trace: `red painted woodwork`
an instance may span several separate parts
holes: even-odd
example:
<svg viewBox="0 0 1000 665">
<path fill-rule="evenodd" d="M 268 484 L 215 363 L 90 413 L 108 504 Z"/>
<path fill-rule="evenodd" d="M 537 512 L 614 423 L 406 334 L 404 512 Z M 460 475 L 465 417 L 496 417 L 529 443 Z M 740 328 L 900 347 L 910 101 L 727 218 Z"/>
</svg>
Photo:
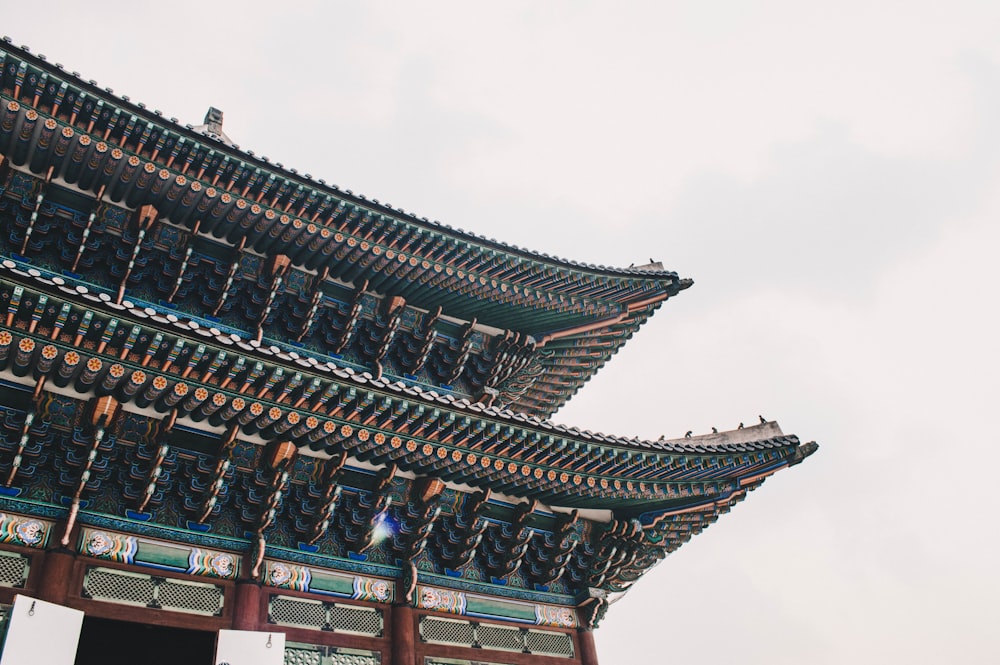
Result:
<svg viewBox="0 0 1000 665">
<path fill-rule="evenodd" d="M 581 665 L 598 665 L 598 661 L 595 643 L 592 630 L 578 630 L 578 638 L 579 654 Z"/>
<path fill-rule="evenodd" d="M 239 580 L 236 584 L 234 599 L 233 618 L 233 629 L 240 630 L 258 630 L 262 622 L 261 612 L 262 602 L 262 588 L 260 583 L 254 580 Z"/>
<path fill-rule="evenodd" d="M 41 574 L 38 580 L 36 593 L 40 599 L 57 604 L 65 604 L 74 570 L 75 556 L 72 551 L 65 549 L 54 549 L 46 552 L 42 561 L 42 567 Z"/>
<path fill-rule="evenodd" d="M 224 588 L 224 603 L 221 616 L 207 616 L 127 605 L 85 598 L 81 593 L 85 574 L 88 567 L 96 566 L 113 569 L 152 574 L 152 569 L 82 556 L 78 556 L 73 559 L 72 574 L 64 581 L 66 597 L 65 605 L 85 612 L 86 614 L 101 618 L 189 629 L 214 631 L 231 627 L 235 590 L 233 582 L 221 580 L 209 580 L 204 577 L 180 574 L 168 576 L 175 579 L 214 583 Z"/>
<path fill-rule="evenodd" d="M 391 610 L 391 657 L 389 665 L 416 665 L 415 651 L 416 641 L 416 618 L 412 608 L 405 605 L 394 605 Z"/>
</svg>

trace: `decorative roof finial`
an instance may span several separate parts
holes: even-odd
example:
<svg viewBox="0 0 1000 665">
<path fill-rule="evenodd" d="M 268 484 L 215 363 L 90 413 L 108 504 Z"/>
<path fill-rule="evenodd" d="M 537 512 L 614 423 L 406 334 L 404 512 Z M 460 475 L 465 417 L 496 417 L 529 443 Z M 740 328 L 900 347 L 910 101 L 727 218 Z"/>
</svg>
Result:
<svg viewBox="0 0 1000 665">
<path fill-rule="evenodd" d="M 207 112 L 204 121 L 204 123 L 208 131 L 217 134 L 222 134 L 223 112 L 215 107 L 210 107 Z"/>
<path fill-rule="evenodd" d="M 210 107 L 206 114 L 202 125 L 194 127 L 193 130 L 211 138 L 218 140 L 231 147 L 235 145 L 223 131 L 223 112 L 215 107 Z"/>
</svg>

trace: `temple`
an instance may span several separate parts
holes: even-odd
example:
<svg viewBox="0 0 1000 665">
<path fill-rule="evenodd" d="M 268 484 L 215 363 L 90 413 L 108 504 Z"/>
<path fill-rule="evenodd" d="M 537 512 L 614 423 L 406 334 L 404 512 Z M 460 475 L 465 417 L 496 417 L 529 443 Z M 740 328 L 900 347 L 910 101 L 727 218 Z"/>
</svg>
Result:
<svg viewBox="0 0 1000 665">
<path fill-rule="evenodd" d="M 223 131 L 223 113 L 213 108 L 200 126 L 183 125 L 4 39 L 0 46 L 0 591 L 11 654 L 45 617 L 77 617 L 71 656 L 77 664 L 135 662 L 351 665 L 597 665 L 593 632 L 609 605 L 647 571 L 784 467 L 795 465 L 817 449 L 763 421 L 733 431 L 648 441 L 565 427 L 550 419 L 663 304 L 692 284 L 659 264 L 622 268 L 575 263 L 455 229 L 299 173 L 239 147 Z M 119 645 L 131 659 L 108 655 L 109 645 Z M 15 611 L 30 600 L 31 615 Z"/>
</svg>

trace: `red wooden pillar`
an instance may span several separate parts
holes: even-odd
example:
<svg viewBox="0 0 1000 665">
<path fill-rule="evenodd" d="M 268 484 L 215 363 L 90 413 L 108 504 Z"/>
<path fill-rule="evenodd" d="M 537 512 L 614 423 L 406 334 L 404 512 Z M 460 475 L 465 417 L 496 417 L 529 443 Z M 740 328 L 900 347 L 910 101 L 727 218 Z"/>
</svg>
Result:
<svg viewBox="0 0 1000 665">
<path fill-rule="evenodd" d="M 415 652 L 416 645 L 415 622 L 415 617 L 413 609 L 406 605 L 394 605 L 391 611 L 391 658 L 390 665 L 416 665 Z"/>
<path fill-rule="evenodd" d="M 36 588 L 37 595 L 42 600 L 58 604 L 65 604 L 68 594 L 68 588 L 72 574 L 75 555 L 70 549 L 60 548 L 46 551 L 42 561 L 41 573 Z"/>
<path fill-rule="evenodd" d="M 580 659 L 581 665 L 598 665 L 597 653 L 592 630 L 584 629 L 578 630 L 578 641 L 580 653 Z"/>
<path fill-rule="evenodd" d="M 261 624 L 262 590 L 261 584 L 257 580 L 241 579 L 236 582 L 233 613 L 233 630 L 258 630 Z"/>
</svg>

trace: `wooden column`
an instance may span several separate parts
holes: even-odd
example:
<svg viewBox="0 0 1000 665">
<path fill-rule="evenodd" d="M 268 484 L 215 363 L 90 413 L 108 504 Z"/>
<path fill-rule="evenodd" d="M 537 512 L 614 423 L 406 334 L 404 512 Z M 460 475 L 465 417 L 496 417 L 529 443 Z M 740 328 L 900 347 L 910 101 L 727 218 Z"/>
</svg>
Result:
<svg viewBox="0 0 1000 665">
<path fill-rule="evenodd" d="M 406 605 L 394 605 L 391 612 L 391 658 L 390 665 L 416 665 L 415 653 L 416 641 L 415 615 L 413 609 Z"/>
<path fill-rule="evenodd" d="M 75 555 L 73 551 L 65 548 L 58 548 L 45 552 L 42 564 L 41 572 L 36 589 L 37 596 L 42 600 L 58 604 L 65 604 L 69 591 L 68 586 L 71 580 Z"/>
<path fill-rule="evenodd" d="M 233 630 L 258 630 L 261 624 L 262 590 L 261 584 L 257 580 L 241 579 L 236 582 L 233 615 Z"/>
<path fill-rule="evenodd" d="M 578 633 L 579 656 L 581 665 L 598 665 L 597 653 L 592 630 L 584 629 L 580 629 Z"/>
</svg>

